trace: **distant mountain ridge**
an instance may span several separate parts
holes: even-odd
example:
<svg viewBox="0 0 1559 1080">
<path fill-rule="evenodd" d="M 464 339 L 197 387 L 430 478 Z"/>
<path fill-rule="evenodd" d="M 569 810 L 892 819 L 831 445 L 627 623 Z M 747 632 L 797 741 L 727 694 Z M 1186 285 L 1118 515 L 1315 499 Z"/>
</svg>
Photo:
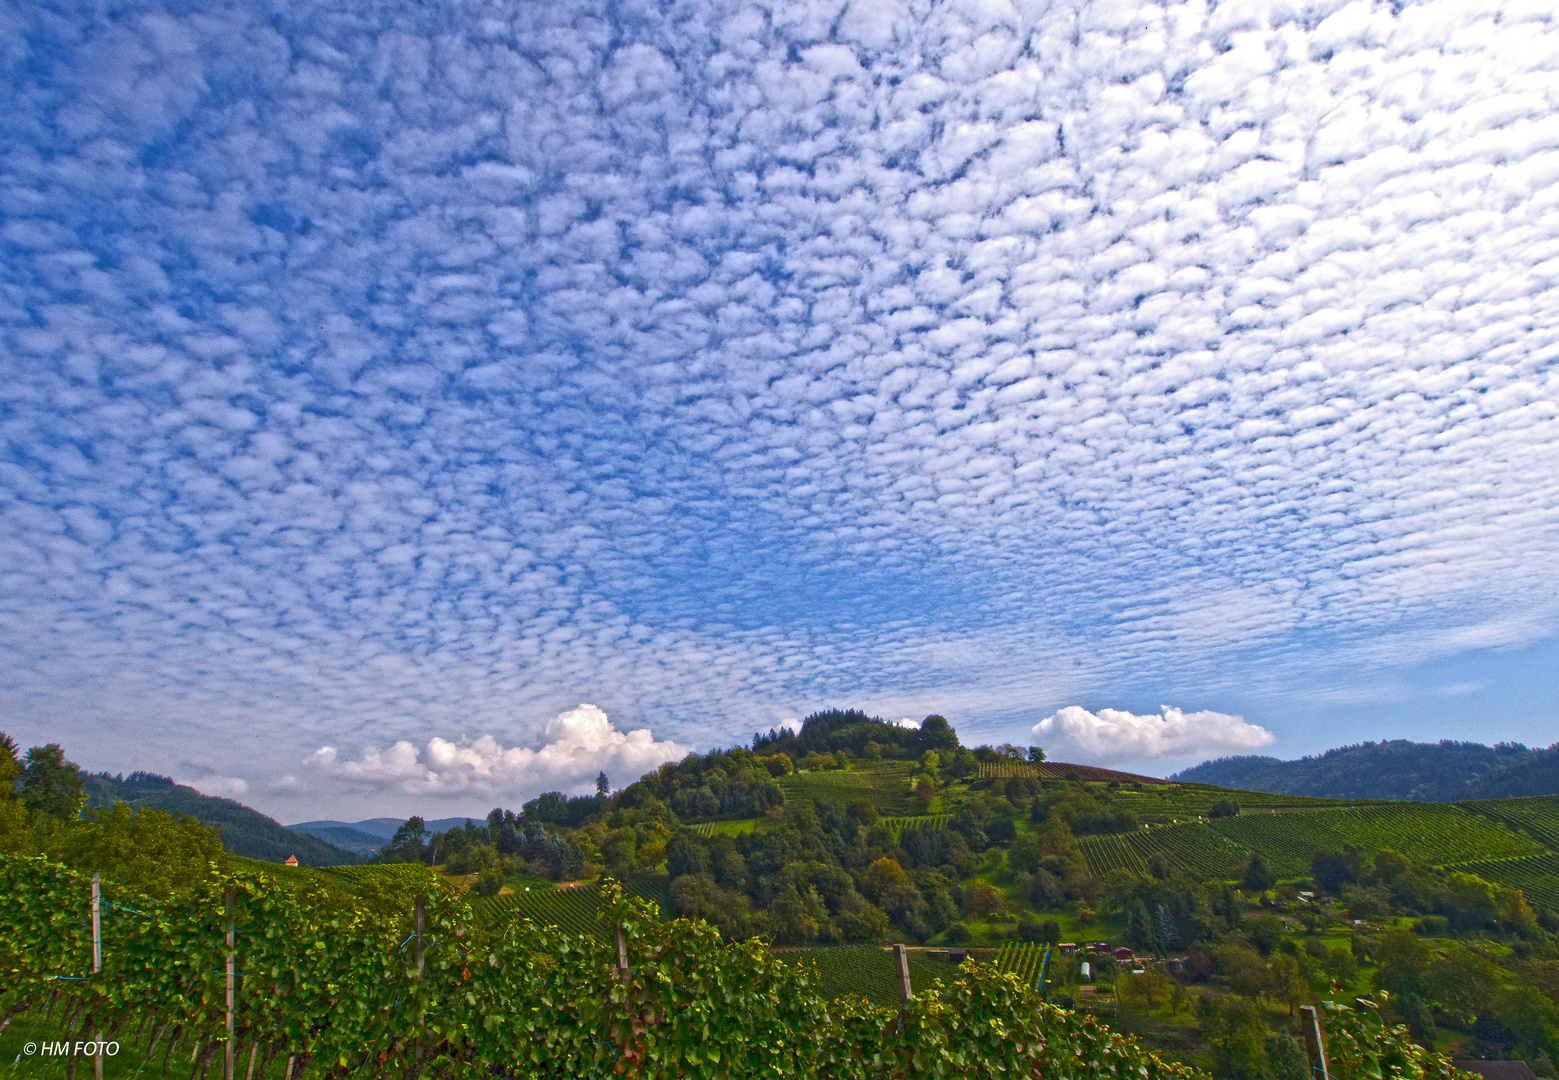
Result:
<svg viewBox="0 0 1559 1080">
<path fill-rule="evenodd" d="M 347 826 L 328 826 L 315 823 L 286 826 L 289 831 L 316 838 L 365 858 L 372 858 L 387 842 L 387 838 Z"/>
<path fill-rule="evenodd" d="M 328 819 L 304 822 L 286 826 L 287 829 L 315 835 L 331 830 L 350 830 L 380 840 L 390 840 L 406 819 L 401 818 L 379 817 L 355 822 L 347 822 Z M 429 833 L 437 833 L 464 826 L 467 821 L 480 825 L 485 820 L 484 816 L 467 816 L 425 820 L 424 825 Z"/>
<path fill-rule="evenodd" d="M 129 775 L 98 773 L 84 777 L 84 790 L 90 805 L 107 807 L 121 801 L 135 809 L 148 808 L 185 814 L 216 827 L 225 848 L 233 854 L 272 862 L 282 862 L 293 855 L 305 866 L 349 865 L 364 862 L 361 856 L 304 833 L 292 832 L 272 819 L 233 800 L 209 796 L 157 774 L 138 772 Z"/>
<path fill-rule="evenodd" d="M 1277 794 L 1333 798 L 1452 802 L 1467 800 L 1559 794 L 1559 743 L 1544 749 L 1532 749 L 1517 743 L 1483 744 L 1445 740 L 1435 743 L 1394 740 L 1355 744 L 1288 761 L 1262 756 L 1229 757 L 1205 762 L 1169 777 L 1172 781 L 1200 783 Z"/>
</svg>

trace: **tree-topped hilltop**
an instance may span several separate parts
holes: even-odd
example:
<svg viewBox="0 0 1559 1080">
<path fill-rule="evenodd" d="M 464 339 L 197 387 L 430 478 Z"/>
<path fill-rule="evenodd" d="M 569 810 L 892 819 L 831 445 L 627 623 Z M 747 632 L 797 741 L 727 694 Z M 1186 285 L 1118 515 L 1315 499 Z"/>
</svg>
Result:
<svg viewBox="0 0 1559 1080">
<path fill-rule="evenodd" d="M 751 747 L 754 753 L 765 755 L 781 753 L 798 760 L 809 753 L 835 753 L 842 749 L 855 757 L 919 758 L 925 751 L 955 751 L 960 747 L 956 732 L 943 716 L 928 715 L 918 728 L 904 727 L 853 709 L 821 711 L 807 716 L 798 732 L 776 728 L 766 734 L 756 733 Z"/>
</svg>

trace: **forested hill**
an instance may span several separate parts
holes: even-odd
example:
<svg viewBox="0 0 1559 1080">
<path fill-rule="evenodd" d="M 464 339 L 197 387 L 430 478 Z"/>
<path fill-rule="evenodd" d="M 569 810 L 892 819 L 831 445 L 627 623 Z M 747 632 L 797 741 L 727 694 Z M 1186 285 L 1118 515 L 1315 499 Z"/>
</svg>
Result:
<svg viewBox="0 0 1559 1080">
<path fill-rule="evenodd" d="M 1519 744 L 1502 743 L 1495 746 L 1446 740 L 1433 744 L 1394 740 L 1357 744 L 1290 761 L 1258 756 L 1231 757 L 1206 762 L 1173 776 L 1172 780 L 1288 795 L 1320 797 L 1453 802 L 1463 800 L 1559 794 L 1559 745 L 1536 751 Z"/>
<path fill-rule="evenodd" d="M 138 771 L 127 776 L 102 773 L 84 776 L 84 791 L 90 805 L 108 806 L 123 801 L 135 809 L 148 808 L 184 814 L 217 827 L 223 845 L 232 854 L 279 863 L 292 854 L 305 866 L 355 865 L 365 859 L 306 834 L 289 831 L 273 819 L 232 800 L 204 795 L 192 788 L 175 783 L 171 778 Z"/>
</svg>

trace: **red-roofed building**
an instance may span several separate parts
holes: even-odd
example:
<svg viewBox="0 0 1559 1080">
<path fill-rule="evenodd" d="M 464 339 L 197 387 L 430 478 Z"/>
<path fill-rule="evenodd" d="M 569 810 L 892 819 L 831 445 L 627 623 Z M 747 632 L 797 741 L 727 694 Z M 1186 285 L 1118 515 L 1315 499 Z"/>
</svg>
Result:
<svg viewBox="0 0 1559 1080">
<path fill-rule="evenodd" d="M 295 855 L 290 855 L 285 861 L 285 865 L 291 867 L 298 867 L 299 863 Z"/>
</svg>

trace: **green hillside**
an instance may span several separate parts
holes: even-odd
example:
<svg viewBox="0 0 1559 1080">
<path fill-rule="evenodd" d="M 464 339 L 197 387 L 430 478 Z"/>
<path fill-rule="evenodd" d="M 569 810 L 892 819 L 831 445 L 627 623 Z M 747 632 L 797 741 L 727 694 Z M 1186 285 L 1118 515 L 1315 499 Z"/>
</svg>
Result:
<svg viewBox="0 0 1559 1080">
<path fill-rule="evenodd" d="M 517 918 L 604 940 L 598 908 L 603 877 L 629 882 L 665 916 L 704 920 L 729 942 L 756 939 L 815 968 L 822 995 L 892 1005 L 898 997 L 887 943 L 908 944 L 915 990 L 951 976 L 947 955 L 961 952 L 1018 975 L 1052 1000 L 1134 1033 L 1178 1060 L 1211 1067 L 1224 1030 L 1281 1059 L 1291 1009 L 1329 994 L 1393 993 L 1388 1020 L 1413 1025 L 1419 1041 L 1464 1055 L 1523 1055 L 1542 1064 L 1559 1045 L 1559 991 L 1549 987 L 1559 961 L 1559 796 L 1449 803 L 1341 799 L 1255 792 L 1036 760 L 1028 747 L 962 747 L 944 720 L 916 731 L 850 712 L 739 748 L 687 756 L 600 800 L 549 795 L 433 836 L 406 835 L 375 864 L 262 871 L 303 896 L 340 896 L 390 915 L 436 890 L 489 933 L 512 931 Z M 93 798 L 117 791 L 178 809 L 260 815 L 155 778 L 96 777 Z M 1040 974 L 1047 944 L 1090 945 L 1053 953 Z M 1489 1018 L 1535 1016 L 1519 1028 Z M 1133 958 L 1118 966 L 1112 956 L 1124 945 Z M 288 831 L 290 848 L 309 839 Z"/>
<path fill-rule="evenodd" d="M 1216 785 L 1227 788 L 1353 799 L 1380 799 L 1451 802 L 1465 800 L 1559 794 L 1559 746 L 1538 750 L 1510 742 L 1493 746 L 1448 740 L 1432 744 L 1398 740 L 1357 744 L 1290 761 L 1260 756 L 1241 756 L 1208 761 L 1175 775 L 1172 780 Z"/>
<path fill-rule="evenodd" d="M 84 777 L 86 796 L 90 805 L 109 806 L 121 801 L 136 809 L 144 807 L 187 815 L 216 827 L 224 847 L 235 855 L 279 863 L 294 855 L 304 866 L 324 866 L 360 863 L 362 857 L 305 834 L 294 832 L 261 813 L 232 800 L 208 796 L 163 776 L 137 772 L 126 776 L 100 773 Z"/>
</svg>

